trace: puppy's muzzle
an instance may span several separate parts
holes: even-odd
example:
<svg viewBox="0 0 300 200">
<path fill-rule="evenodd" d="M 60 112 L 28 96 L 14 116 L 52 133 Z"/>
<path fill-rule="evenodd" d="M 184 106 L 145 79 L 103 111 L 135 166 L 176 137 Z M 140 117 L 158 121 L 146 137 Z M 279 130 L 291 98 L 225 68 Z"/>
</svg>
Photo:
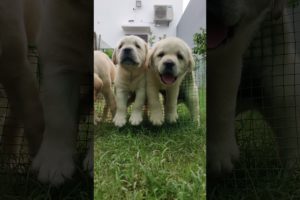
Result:
<svg viewBox="0 0 300 200">
<path fill-rule="evenodd" d="M 130 55 L 132 51 L 132 48 L 125 48 L 123 51 L 125 55 Z"/>
<path fill-rule="evenodd" d="M 238 3 L 240 1 L 236 0 L 230 0 L 232 1 L 226 0 L 211 0 L 207 2 L 207 17 L 209 21 L 217 21 L 223 25 L 228 27 L 233 26 L 237 24 L 241 16 L 241 8 Z"/>
<path fill-rule="evenodd" d="M 163 63 L 163 69 L 160 75 L 161 80 L 164 84 L 169 85 L 173 84 L 177 79 L 176 72 L 175 63 L 173 61 L 169 60 L 168 60 Z"/>
<path fill-rule="evenodd" d="M 229 40 L 234 37 L 234 34 L 235 30 L 239 23 L 241 17 L 241 13 L 240 8 L 237 4 L 233 4 L 228 5 L 227 1 L 223 0 L 210 0 L 212 1 L 208 1 L 207 10 L 207 45 L 208 49 L 215 49 L 222 45 L 223 45 Z"/>
<path fill-rule="evenodd" d="M 236 25 L 234 26 L 227 26 L 223 20 L 218 17 L 220 16 L 215 17 L 214 15 L 209 15 L 208 13 L 207 20 L 207 48 L 210 49 L 215 49 L 224 44 L 230 39 L 234 36 Z"/>
<path fill-rule="evenodd" d="M 164 67 L 163 75 L 164 74 L 173 74 L 174 72 L 174 66 L 175 66 L 174 62 L 170 61 L 167 61 L 163 63 Z"/>
<path fill-rule="evenodd" d="M 122 51 L 121 60 L 121 64 L 126 65 L 137 65 L 140 64 L 136 61 L 133 49 L 131 48 L 124 48 Z"/>
</svg>

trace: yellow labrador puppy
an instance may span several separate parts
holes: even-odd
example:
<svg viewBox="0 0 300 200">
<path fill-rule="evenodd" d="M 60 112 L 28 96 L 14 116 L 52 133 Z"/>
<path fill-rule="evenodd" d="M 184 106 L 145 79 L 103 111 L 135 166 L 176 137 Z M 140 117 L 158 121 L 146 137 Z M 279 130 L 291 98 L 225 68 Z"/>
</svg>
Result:
<svg viewBox="0 0 300 200">
<path fill-rule="evenodd" d="M 236 111 L 236 102 L 242 71 L 243 55 L 248 47 L 253 36 L 264 19 L 270 13 L 275 20 L 281 16 L 286 0 L 213 0 L 208 2 L 208 37 L 207 44 L 208 48 L 207 59 L 208 66 L 207 67 L 207 99 L 208 103 L 207 114 L 207 132 L 208 138 L 207 143 L 208 172 L 215 175 L 223 173 L 230 172 L 233 168 L 233 162 L 239 158 L 239 151 L 235 137 L 235 129 L 234 123 Z M 282 108 L 286 106 L 280 103 L 272 108 Z M 269 98 L 275 101 L 277 92 L 273 92 L 274 97 Z M 285 148 L 285 153 L 287 157 L 289 148 Z M 265 76 L 260 73 L 260 77 L 270 77 L 270 74 Z M 270 111 L 268 118 L 274 118 Z M 280 111 L 284 114 L 284 108 Z"/>
<path fill-rule="evenodd" d="M 29 150 L 31 155 L 34 156 L 37 152 L 40 146 L 42 139 L 42 135 L 44 127 L 44 120 L 42 106 L 39 96 L 38 86 L 33 71 L 30 67 L 27 56 L 29 44 L 35 44 L 40 15 L 39 5 L 40 7 L 39 0 L 19 0 L 15 1 L 3 0 L 0 4 L 1 9 L 0 16 L 0 27 L 1 31 L 0 38 L 0 81 L 3 85 L 8 98 L 11 110 L 11 116 L 7 117 L 5 122 L 4 131 L 2 139 L 2 143 L 5 151 L 7 146 L 12 146 L 13 142 L 16 138 L 17 130 L 19 125 L 24 123 L 24 132 L 29 144 Z"/>
<path fill-rule="evenodd" d="M 65 1 L 57 0 L 43 0 L 42 19 L 38 45 L 41 61 L 43 106 L 45 113 L 45 118 L 46 126 L 43 141 L 40 149 L 37 155 L 33 161 L 33 169 L 37 171 L 39 180 L 54 185 L 60 185 L 67 179 L 71 178 L 75 170 L 74 158 L 76 153 L 76 143 L 79 115 L 80 86 L 83 79 L 87 77 L 92 81 L 93 51 L 93 0 L 87 0 Z M 89 152 L 84 163 L 87 170 L 92 170 L 93 166 L 92 156 L 92 147 Z M 89 104 L 89 109 L 92 109 L 92 93 Z"/>
<path fill-rule="evenodd" d="M 136 36 L 125 36 L 119 43 L 114 52 L 113 57 L 113 62 L 118 65 L 115 83 L 116 91 L 116 95 L 117 109 L 116 114 L 113 120 L 115 126 L 120 127 L 124 126 L 126 124 L 127 104 L 130 93 L 135 93 L 135 100 L 133 106 L 131 115 L 129 120 L 132 125 L 138 125 L 142 122 L 143 118 L 143 107 L 145 103 L 146 95 L 146 90 L 145 86 L 146 82 L 146 72 L 147 68 L 146 63 L 148 48 L 146 43 L 140 38 Z"/>
<path fill-rule="evenodd" d="M 183 40 L 174 37 L 170 37 L 156 43 L 149 56 L 149 69 L 147 73 L 147 95 L 149 114 L 149 119 L 153 125 L 162 125 L 164 121 L 164 114 L 165 112 L 165 117 L 166 121 L 172 123 L 176 122 L 178 118 L 177 109 L 177 101 L 179 96 L 180 86 L 185 77 L 188 75 L 190 80 L 188 81 L 193 89 L 195 87 L 195 83 L 193 73 L 193 69 L 195 65 L 191 50 Z M 198 118 L 199 114 L 199 101 L 196 99 L 190 101 L 190 110 L 195 118 Z M 166 92 L 164 107 L 164 113 L 161 104 L 159 100 L 159 93 L 163 90 L 167 91 Z M 198 97 L 198 94 L 194 95 Z"/>
<path fill-rule="evenodd" d="M 108 56 L 104 53 L 100 51 L 94 51 L 94 74 L 95 74 L 99 77 L 102 82 L 102 87 L 100 92 L 102 93 L 105 99 L 105 106 L 103 112 L 102 120 L 103 120 L 107 117 L 108 111 L 109 109 L 111 112 L 112 116 L 114 116 L 116 111 L 116 105 L 115 98 L 113 90 L 113 84 L 115 79 L 116 73 L 116 68 L 115 66 Z M 96 79 L 99 85 L 99 79 L 96 78 Z M 94 85 L 94 87 L 96 86 L 98 85 Z"/>
</svg>

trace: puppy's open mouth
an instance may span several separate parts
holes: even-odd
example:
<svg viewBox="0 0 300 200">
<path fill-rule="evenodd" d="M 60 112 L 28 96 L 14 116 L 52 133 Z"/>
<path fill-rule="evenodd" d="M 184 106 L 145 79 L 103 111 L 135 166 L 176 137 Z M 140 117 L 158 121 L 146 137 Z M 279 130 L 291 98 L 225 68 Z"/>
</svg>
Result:
<svg viewBox="0 0 300 200">
<path fill-rule="evenodd" d="M 161 74 L 160 76 L 161 80 L 164 84 L 169 85 L 173 84 L 177 79 L 177 77 L 169 73 L 164 73 L 166 74 Z"/>
<path fill-rule="evenodd" d="M 234 36 L 234 32 L 235 26 L 227 26 L 223 24 L 217 20 L 210 16 L 207 25 L 207 48 L 210 49 L 215 49 L 224 44 L 231 38 Z"/>
</svg>

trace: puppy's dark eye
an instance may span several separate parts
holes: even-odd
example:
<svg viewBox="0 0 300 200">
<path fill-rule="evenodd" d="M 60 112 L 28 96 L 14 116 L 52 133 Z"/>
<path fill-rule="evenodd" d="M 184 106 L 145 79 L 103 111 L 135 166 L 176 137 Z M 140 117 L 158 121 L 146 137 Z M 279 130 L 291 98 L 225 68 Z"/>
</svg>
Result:
<svg viewBox="0 0 300 200">
<path fill-rule="evenodd" d="M 139 49 L 142 47 L 140 45 L 136 43 L 135 46 Z"/>
<path fill-rule="evenodd" d="M 123 44 L 120 44 L 118 48 L 119 49 L 121 49 L 123 46 Z"/>
<path fill-rule="evenodd" d="M 158 54 L 158 57 L 163 57 L 165 54 L 162 52 Z"/>
<path fill-rule="evenodd" d="M 177 57 L 178 59 L 183 60 L 183 55 L 179 53 L 178 52 Z"/>
</svg>

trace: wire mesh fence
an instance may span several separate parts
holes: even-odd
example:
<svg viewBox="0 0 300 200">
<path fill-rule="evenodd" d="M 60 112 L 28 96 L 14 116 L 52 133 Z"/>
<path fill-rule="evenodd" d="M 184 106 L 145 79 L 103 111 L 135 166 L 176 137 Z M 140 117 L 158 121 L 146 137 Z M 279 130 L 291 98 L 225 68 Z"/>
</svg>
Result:
<svg viewBox="0 0 300 200">
<path fill-rule="evenodd" d="M 271 20 L 271 16 L 264 21 L 252 42 L 244 57 L 244 65 L 238 98 L 236 125 L 236 135 L 240 151 L 240 159 L 235 165 L 235 171 L 210 189 L 208 199 L 300 199 L 300 193 L 299 171 L 300 145 L 299 116 L 300 72 L 300 7 L 299 7 L 286 9 L 283 18 L 276 22 Z"/>
<path fill-rule="evenodd" d="M 1 84 L 0 89 L 0 139 L 1 143 L 0 148 L 1 149 L 0 172 L 3 176 L 9 173 L 18 174 L 26 174 L 27 171 L 30 165 L 30 157 L 28 151 L 27 144 L 25 138 L 23 134 L 23 125 L 11 116 L 9 104 L 6 93 L 5 94 L 5 89 Z M 38 80 L 40 80 L 39 77 L 38 58 L 37 53 L 35 48 L 29 47 L 28 55 L 28 59 L 30 63 L 30 67 L 36 75 Z M 8 137 L 7 141 L 5 137 Z M 14 135 L 9 135 L 10 133 Z"/>
<path fill-rule="evenodd" d="M 31 161 L 28 151 L 27 143 L 23 133 L 23 125 L 11 117 L 9 103 L 5 92 L 5 88 L 0 84 L 0 180 L 1 183 L 10 184 L 14 184 L 14 177 L 17 184 L 24 184 L 28 177 Z M 90 141 L 93 136 L 93 114 L 87 109 L 80 109 L 78 125 L 77 147 L 78 153 L 77 157 L 79 157 L 81 161 L 78 165 L 82 166 L 82 161 L 88 148 L 88 141 Z M 41 84 L 42 78 L 40 75 L 40 65 L 38 53 L 35 47 L 29 47 L 28 56 L 31 68 L 36 75 L 39 85 Z M 83 79 L 80 90 L 81 99 L 87 99 L 87 95 L 89 94 L 92 87 L 92 82 L 91 77 Z M 10 130 L 14 129 L 15 134 L 8 140 L 5 139 L 4 130 L 7 126 Z M 80 105 L 80 108 L 85 108 L 88 106 Z M 10 131 L 5 131 L 5 134 L 10 134 Z M 42 90 L 39 91 L 42 95 Z M 85 105 L 88 102 L 84 102 Z"/>
</svg>

